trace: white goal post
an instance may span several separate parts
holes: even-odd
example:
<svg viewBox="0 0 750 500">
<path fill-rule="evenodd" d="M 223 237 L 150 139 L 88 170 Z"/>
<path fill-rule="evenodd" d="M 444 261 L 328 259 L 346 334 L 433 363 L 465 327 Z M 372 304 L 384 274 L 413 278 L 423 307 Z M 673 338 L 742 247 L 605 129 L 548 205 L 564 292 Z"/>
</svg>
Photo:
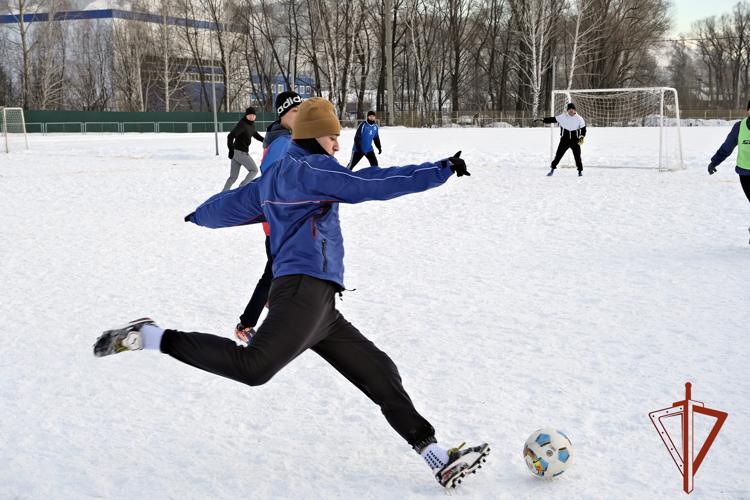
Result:
<svg viewBox="0 0 750 500">
<path fill-rule="evenodd" d="M 677 170 L 684 169 L 678 95 L 676 89 L 667 87 L 647 87 L 641 88 L 555 90 L 551 99 L 551 116 L 565 112 L 567 103 L 574 102 L 577 111 L 585 120 L 589 134 L 586 139 L 586 149 L 588 154 L 589 144 L 597 144 L 592 149 L 593 155 L 584 154 L 584 166 L 612 167 L 655 168 L 662 170 Z M 643 127 L 640 131 L 628 132 L 628 140 L 635 141 L 631 150 L 637 154 L 618 157 L 607 149 L 606 142 L 622 141 L 623 130 L 617 131 L 618 127 Z M 600 127 L 612 129 L 599 132 Z M 554 129 L 552 134 L 554 142 L 555 133 Z"/>
<path fill-rule="evenodd" d="M 28 141 L 26 131 L 24 116 L 22 108 L 4 107 L 0 107 L 0 130 L 2 134 L 6 153 L 10 153 L 10 147 L 11 143 L 16 143 L 15 138 L 22 138 L 26 149 L 28 150 Z"/>
</svg>

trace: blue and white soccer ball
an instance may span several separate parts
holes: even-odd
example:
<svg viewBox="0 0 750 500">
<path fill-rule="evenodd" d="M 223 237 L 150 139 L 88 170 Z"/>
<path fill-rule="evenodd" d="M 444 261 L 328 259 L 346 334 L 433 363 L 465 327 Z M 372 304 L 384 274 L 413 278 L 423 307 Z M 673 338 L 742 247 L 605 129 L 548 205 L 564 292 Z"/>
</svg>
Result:
<svg viewBox="0 0 750 500">
<path fill-rule="evenodd" d="M 524 459 L 530 471 L 537 477 L 544 479 L 552 479 L 564 473 L 571 464 L 573 456 L 573 448 L 570 439 L 562 432 L 553 428 L 544 428 L 533 432 L 526 442 L 524 448 Z"/>
</svg>

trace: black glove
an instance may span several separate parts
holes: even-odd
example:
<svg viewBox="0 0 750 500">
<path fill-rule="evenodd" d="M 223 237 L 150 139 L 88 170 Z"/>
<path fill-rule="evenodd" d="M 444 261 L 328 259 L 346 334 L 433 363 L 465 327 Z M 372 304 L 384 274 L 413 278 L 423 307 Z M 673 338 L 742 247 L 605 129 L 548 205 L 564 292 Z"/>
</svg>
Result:
<svg viewBox="0 0 750 500">
<path fill-rule="evenodd" d="M 191 212 L 191 213 L 185 216 L 184 219 L 185 222 L 192 222 L 192 216 L 195 215 L 195 212 Z"/>
<path fill-rule="evenodd" d="M 451 170 L 459 177 L 466 175 L 470 176 L 471 175 L 468 171 L 465 164 L 464 160 L 460 158 L 461 151 L 458 151 L 457 153 L 448 159 L 451 165 L 450 166 Z"/>
<path fill-rule="evenodd" d="M 532 123 L 539 122 L 543 122 L 543 120 L 544 119 L 536 118 L 532 120 Z"/>
<path fill-rule="evenodd" d="M 716 166 L 712 163 L 708 165 L 708 171 L 709 175 L 713 175 L 717 171 Z"/>
<path fill-rule="evenodd" d="M 234 153 L 234 149 L 230 149 L 228 153 L 228 158 L 231 159 L 233 158 Z"/>
<path fill-rule="evenodd" d="M 380 147 L 378 147 L 378 154 L 382 154 L 382 148 Z"/>
</svg>

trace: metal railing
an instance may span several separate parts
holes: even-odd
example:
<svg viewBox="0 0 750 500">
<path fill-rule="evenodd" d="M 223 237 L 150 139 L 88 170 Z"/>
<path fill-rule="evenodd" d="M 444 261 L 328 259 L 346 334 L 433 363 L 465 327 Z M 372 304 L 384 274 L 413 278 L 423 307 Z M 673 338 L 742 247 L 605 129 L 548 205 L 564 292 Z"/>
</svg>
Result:
<svg viewBox="0 0 750 500">
<path fill-rule="evenodd" d="M 158 121 L 154 122 L 38 122 L 25 123 L 27 133 L 40 133 L 44 135 L 54 133 L 179 133 L 209 133 L 214 131 L 214 122 Z M 533 117 L 524 111 L 496 112 L 461 111 L 455 112 L 432 113 L 425 115 L 417 112 L 395 114 L 394 125 L 410 127 L 463 127 L 504 128 L 529 127 L 534 126 Z M 748 115 L 745 110 L 681 110 L 682 121 L 697 120 L 736 120 Z M 218 123 L 218 132 L 227 133 L 236 125 L 237 121 L 223 121 Z M 356 127 L 362 120 L 349 118 L 340 120 L 343 127 Z M 270 121 L 256 121 L 256 128 L 263 134 Z"/>
</svg>

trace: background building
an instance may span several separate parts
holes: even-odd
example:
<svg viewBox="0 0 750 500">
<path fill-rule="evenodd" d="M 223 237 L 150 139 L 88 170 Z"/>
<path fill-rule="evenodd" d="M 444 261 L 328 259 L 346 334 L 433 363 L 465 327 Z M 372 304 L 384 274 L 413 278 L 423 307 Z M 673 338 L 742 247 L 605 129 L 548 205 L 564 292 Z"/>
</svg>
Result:
<svg viewBox="0 0 750 500">
<path fill-rule="evenodd" d="M 212 109 L 214 95 L 218 110 L 237 111 L 251 104 L 270 109 L 277 93 L 293 87 L 306 96 L 312 95 L 313 88 L 309 79 L 302 76 L 291 78 L 269 71 L 258 71 L 242 57 L 243 25 L 219 22 L 218 13 L 196 6 L 194 2 L 166 1 L 121 2 L 115 1 L 57 1 L 36 3 L 32 8 L 17 2 L 15 11 L 0 16 L 0 47 L 4 56 L 0 65 L 0 83 L 5 83 L 0 99 L 0 104 L 22 106 L 28 109 L 62 109 L 144 111 L 206 111 Z"/>
</svg>

